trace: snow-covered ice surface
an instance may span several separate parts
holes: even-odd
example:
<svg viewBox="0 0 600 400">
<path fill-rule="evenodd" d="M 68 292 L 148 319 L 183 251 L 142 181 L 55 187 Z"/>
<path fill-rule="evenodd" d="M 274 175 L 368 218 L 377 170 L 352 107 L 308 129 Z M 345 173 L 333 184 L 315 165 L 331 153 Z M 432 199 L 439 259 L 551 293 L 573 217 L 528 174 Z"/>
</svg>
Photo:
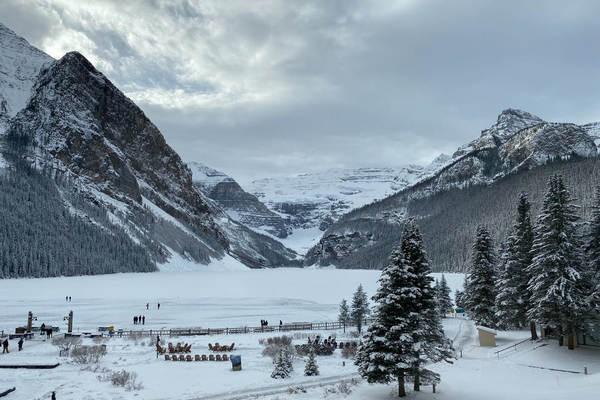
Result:
<svg viewBox="0 0 600 400">
<path fill-rule="evenodd" d="M 38 325 L 44 322 L 66 328 L 63 318 L 70 310 L 74 310 L 76 331 L 93 331 L 99 326 L 114 324 L 117 328 L 132 328 L 132 315 L 146 315 L 146 328 L 193 327 L 231 327 L 258 324 L 261 319 L 266 319 L 275 326 L 281 318 L 284 322 L 336 320 L 340 300 L 351 296 L 358 285 L 362 284 L 370 296 L 376 291 L 380 271 L 320 269 L 288 269 L 221 271 L 207 269 L 201 272 L 126 274 L 64 278 L 0 280 L 0 329 L 8 331 L 25 324 L 27 312 L 32 311 L 37 318 Z M 0 364 L 19 363 L 53 363 L 58 361 L 63 364 L 54 370 L 0 370 L 0 390 L 15 386 L 17 390 L 10 399 L 41 399 L 49 397 L 50 390 L 58 390 L 59 399 L 195 399 L 228 392 L 240 393 L 250 389 L 305 382 L 311 379 L 303 376 L 303 360 L 296 360 L 294 376 L 284 382 L 270 379 L 271 361 L 261 356 L 260 338 L 274 334 L 259 334 L 200 337 L 165 338 L 170 341 L 185 341 L 193 344 L 193 354 L 208 354 L 207 343 L 236 343 L 237 353 L 242 354 L 244 371 L 236 373 L 230 371 L 230 363 L 172 363 L 156 358 L 148 338 L 135 341 L 123 338 L 114 338 L 106 342 L 109 354 L 98 364 L 100 368 L 134 371 L 145 387 L 140 391 L 126 391 L 96 379 L 100 372 L 82 371 L 81 367 L 58 357 L 57 348 L 39 339 L 26 342 L 24 351 L 0 356 Z M 343 368 L 341 354 L 318 358 L 322 379 L 340 376 L 350 376 L 357 371 L 350 361 Z M 450 285 L 462 284 L 462 274 L 446 274 Z M 295 343 L 305 342 L 305 336 L 299 336 Z M 72 303 L 64 302 L 67 295 L 72 297 Z M 345 336 L 342 332 L 335 332 L 340 340 Z M 156 309 L 156 302 L 161 302 L 161 310 Z M 148 301 L 151 305 L 150 310 L 144 308 Z M 328 336 L 334 332 L 321 332 Z"/>
<path fill-rule="evenodd" d="M 326 269 L 297 269 L 218 271 L 208 269 L 201 272 L 105 275 L 93 277 L 8 280 L 0 280 L 0 329 L 8 330 L 25 323 L 26 314 L 30 309 L 37 317 L 37 324 L 44 322 L 64 327 L 63 317 L 72 309 L 75 314 L 75 329 L 84 331 L 111 324 L 121 328 L 130 328 L 133 313 L 147 316 L 145 328 L 204 326 L 213 327 L 256 325 L 260 319 L 268 319 L 273 326 L 279 322 L 335 320 L 340 298 L 349 298 L 358 284 L 362 283 L 370 296 L 376 289 L 380 271 L 361 271 Z M 58 357 L 58 349 L 40 338 L 26 342 L 24 352 L 15 352 L 16 342 L 11 342 L 12 353 L 0 356 L 0 364 L 61 362 L 60 367 L 50 370 L 0 370 L 0 391 L 16 385 L 17 389 L 9 398 L 17 400 L 46 399 L 56 389 L 60 400 L 157 399 L 219 399 L 226 400 L 248 398 L 244 393 L 277 393 L 259 397 L 267 399 L 386 400 L 396 398 L 396 385 L 369 385 L 363 382 L 351 386 L 352 394 L 341 394 L 334 384 L 320 388 L 312 385 L 355 377 L 356 368 L 347 360 L 345 367 L 339 351 L 329 357 L 317 357 L 321 375 L 317 377 L 303 377 L 303 359 L 296 360 L 291 378 L 284 381 L 270 379 L 271 361 L 261 355 L 260 338 L 275 334 L 259 334 L 169 338 L 164 340 L 192 343 L 192 354 L 208 354 L 207 343 L 236 343 L 236 353 L 242 355 L 243 372 L 232 372 L 228 362 L 169 362 L 157 358 L 148 338 L 137 339 L 114 338 L 105 342 L 108 352 L 95 371 L 86 370 L 67 359 Z M 600 350 L 583 347 L 571 352 L 553 342 L 520 345 L 517 351 L 508 351 L 499 358 L 493 352 L 526 338 L 528 332 L 499 332 L 497 348 L 479 348 L 476 341 L 476 330 L 471 322 L 458 318 L 444 319 L 444 330 L 464 356 L 451 365 L 444 364 L 431 367 L 442 373 L 442 382 L 434 395 L 428 386 L 420 393 L 409 393 L 409 398 L 453 400 L 506 399 L 582 400 L 595 399 L 600 382 Z M 105 370 L 117 371 L 122 369 L 136 373 L 144 388 L 139 391 L 125 391 L 97 378 Z M 462 287 L 463 274 L 445 274 L 452 290 Z M 588 366 L 589 376 L 543 369 L 538 367 L 579 371 Z M 306 386 L 306 393 L 288 394 L 287 386 Z M 347 337 L 341 332 L 324 331 L 322 335 L 336 334 L 340 341 Z M 296 334 L 295 344 L 304 342 L 307 332 Z M 64 301 L 65 295 L 73 296 L 72 304 Z M 151 302 L 151 309 L 146 312 L 145 303 Z M 160 311 L 155 308 L 158 301 L 162 303 Z M 91 338 L 83 340 L 92 345 Z"/>
</svg>

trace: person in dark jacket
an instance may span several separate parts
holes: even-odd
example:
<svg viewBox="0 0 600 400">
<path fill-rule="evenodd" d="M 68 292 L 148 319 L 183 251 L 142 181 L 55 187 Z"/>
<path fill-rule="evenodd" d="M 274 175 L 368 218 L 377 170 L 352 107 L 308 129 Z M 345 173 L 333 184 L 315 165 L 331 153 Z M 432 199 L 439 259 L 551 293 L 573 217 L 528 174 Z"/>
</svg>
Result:
<svg viewBox="0 0 600 400">
<path fill-rule="evenodd" d="M 137 325 L 138 321 L 138 317 L 136 315 L 135 317 L 134 315 L 133 320 L 134 325 Z"/>
<path fill-rule="evenodd" d="M 56 395 L 54 391 L 53 391 L 51 396 L 51 400 L 56 400 Z"/>
<path fill-rule="evenodd" d="M 8 339 L 5 339 L 2 344 L 3 348 L 3 354 L 5 353 L 9 353 L 9 343 Z"/>
<path fill-rule="evenodd" d="M 145 325 L 145 316 L 142 316 L 142 325 Z"/>
<path fill-rule="evenodd" d="M 22 351 L 23 345 L 24 342 L 22 337 L 21 337 L 18 342 L 18 351 Z"/>
</svg>

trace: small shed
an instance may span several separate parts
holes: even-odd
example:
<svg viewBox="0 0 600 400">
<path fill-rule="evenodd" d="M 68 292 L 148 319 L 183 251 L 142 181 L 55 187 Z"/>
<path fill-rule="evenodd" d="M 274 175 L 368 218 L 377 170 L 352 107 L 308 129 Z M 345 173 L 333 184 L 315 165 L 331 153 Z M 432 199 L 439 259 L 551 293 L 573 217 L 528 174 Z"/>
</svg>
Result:
<svg viewBox="0 0 600 400">
<path fill-rule="evenodd" d="M 490 328 L 482 326 L 477 326 L 478 333 L 480 346 L 485 347 L 496 347 L 496 338 L 497 332 Z"/>
</svg>

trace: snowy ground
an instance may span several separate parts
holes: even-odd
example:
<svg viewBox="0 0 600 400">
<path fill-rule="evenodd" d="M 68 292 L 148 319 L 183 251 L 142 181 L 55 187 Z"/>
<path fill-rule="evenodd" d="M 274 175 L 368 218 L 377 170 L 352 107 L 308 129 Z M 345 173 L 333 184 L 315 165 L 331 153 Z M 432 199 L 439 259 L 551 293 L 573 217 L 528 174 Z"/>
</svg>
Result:
<svg viewBox="0 0 600 400">
<path fill-rule="evenodd" d="M 101 325 L 113 324 L 118 328 L 130 328 L 132 314 L 146 314 L 146 328 L 193 327 L 216 327 L 254 325 L 261 319 L 269 319 L 273 325 L 279 322 L 334 320 L 340 298 L 349 298 L 358 284 L 362 282 L 370 296 L 375 292 L 379 271 L 317 270 L 288 269 L 284 270 L 131 274 L 73 278 L 6 280 L 0 281 L 0 329 L 10 330 L 25 323 L 27 311 L 31 310 L 38 317 L 37 324 L 44 322 L 64 327 L 63 317 L 72 309 L 75 314 L 75 329 L 92 330 Z M 369 385 L 360 381 L 351 386 L 352 394 L 342 394 L 332 382 L 355 377 L 356 368 L 348 361 L 345 367 L 339 351 L 332 357 L 318 357 L 322 376 L 308 379 L 302 375 L 303 361 L 297 360 L 292 378 L 283 382 L 270 379 L 271 360 L 262 356 L 259 339 L 270 334 L 167 338 L 172 342 L 191 342 L 194 354 L 208 354 L 207 343 L 236 343 L 237 353 L 242 355 L 244 368 L 242 372 L 231 372 L 229 363 L 175 363 L 157 359 L 148 339 L 114 338 L 106 342 L 108 353 L 96 371 L 90 371 L 59 357 L 57 349 L 40 338 L 26 342 L 24 351 L 0 356 L 0 364 L 62 362 L 55 370 L 0 370 L 0 391 L 16 385 L 17 389 L 8 399 L 46 399 L 52 390 L 58 390 L 58 399 L 224 399 L 240 399 L 246 393 L 273 393 L 266 399 L 351 399 L 389 399 L 396 395 L 395 385 Z M 544 346 L 527 343 L 499 358 L 492 352 L 497 349 L 482 349 L 476 345 L 474 328 L 470 322 L 456 318 L 443 321 L 446 333 L 464 354 L 454 365 L 440 365 L 433 367 L 442 373 L 442 383 L 434 396 L 429 387 L 412 398 L 449 399 L 594 399 L 600 379 L 600 350 L 579 348 L 571 353 L 551 342 Z M 134 371 L 144 387 L 141 391 L 127 391 L 97 379 L 104 369 Z M 527 332 L 500 333 L 498 349 L 527 337 Z M 459 274 L 446 274 L 453 290 L 462 284 L 463 276 Z M 535 367 L 582 371 L 587 365 L 590 375 L 554 371 Z M 288 386 L 306 386 L 306 393 L 287 393 Z M 335 333 L 341 341 L 343 332 L 321 332 L 325 337 Z M 298 333 L 296 343 L 304 342 L 305 335 Z M 65 295 L 73 296 L 72 304 L 64 302 Z M 146 302 L 151 302 L 151 310 L 145 311 Z M 155 305 L 159 300 L 162 306 L 159 312 Z M 325 383 L 326 387 L 313 387 Z"/>
</svg>

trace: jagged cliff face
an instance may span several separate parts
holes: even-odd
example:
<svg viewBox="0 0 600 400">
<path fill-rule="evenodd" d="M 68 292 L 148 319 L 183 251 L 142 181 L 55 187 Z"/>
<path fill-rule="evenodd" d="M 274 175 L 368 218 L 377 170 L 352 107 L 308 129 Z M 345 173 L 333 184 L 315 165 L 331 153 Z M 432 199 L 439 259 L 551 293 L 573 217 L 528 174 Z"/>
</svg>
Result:
<svg viewBox="0 0 600 400">
<path fill-rule="evenodd" d="M 370 257 L 377 262 L 368 266 L 379 269 L 399 237 L 401 223 L 409 216 L 416 203 L 433 195 L 457 188 L 464 188 L 473 185 L 491 185 L 504 177 L 541 166 L 553 160 L 596 157 L 597 151 L 593 134 L 596 124 L 581 126 L 568 123 L 550 123 L 520 110 L 508 109 L 501 113 L 496 123 L 482 132 L 481 136 L 467 145 L 460 148 L 431 176 L 425 178 L 392 196 L 348 213 L 326 231 L 318 244 L 307 253 L 305 264 L 333 265 L 345 267 L 361 267 L 376 250 L 378 257 Z"/>
<path fill-rule="evenodd" d="M 45 64 L 37 78 L 27 105 L 11 119 L 4 138 L 11 150 L 10 156 L 26 161 L 35 168 L 65 177 L 92 202 L 106 209 L 115 223 L 122 226 L 134 240 L 145 246 L 156 262 L 165 263 L 175 254 L 192 262 L 204 264 L 231 255 L 249 267 L 272 267 L 297 263 L 295 253 L 272 239 L 261 236 L 229 218 L 223 210 L 193 185 L 191 172 L 144 113 L 88 61 L 81 54 L 73 52 L 50 64 Z"/>
<path fill-rule="evenodd" d="M 46 65 L 53 63 L 53 58 L 33 47 L 24 39 L 18 36 L 4 25 L 0 24 L 0 136 L 7 129 L 9 120 L 20 110 L 24 107 L 30 95 L 31 90 L 41 69 Z"/>
<path fill-rule="evenodd" d="M 208 197 L 220 205 L 227 213 L 231 218 L 259 232 L 267 233 L 275 236 L 279 238 L 286 238 L 290 232 L 288 221 L 276 213 L 270 210 L 255 196 L 247 192 L 231 177 L 217 170 L 196 162 L 191 162 L 188 164 L 192 171 L 194 184 Z"/>
</svg>

